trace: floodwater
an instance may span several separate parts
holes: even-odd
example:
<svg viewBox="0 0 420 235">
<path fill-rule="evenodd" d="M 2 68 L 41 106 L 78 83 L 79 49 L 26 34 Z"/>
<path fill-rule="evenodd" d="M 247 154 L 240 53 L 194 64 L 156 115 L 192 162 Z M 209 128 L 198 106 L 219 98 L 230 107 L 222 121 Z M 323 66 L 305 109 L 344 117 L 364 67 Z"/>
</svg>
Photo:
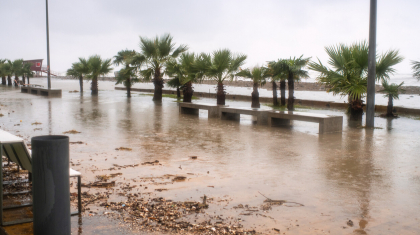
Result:
<svg viewBox="0 0 420 235">
<path fill-rule="evenodd" d="M 240 122 L 207 118 L 207 111 L 200 111 L 199 117 L 179 114 L 177 104 L 174 99 L 164 98 L 161 104 L 151 102 L 152 97 L 134 91 L 131 99 L 127 99 L 124 91 L 113 90 L 113 83 L 99 81 L 99 97 L 91 97 L 87 82 L 84 94 L 67 92 L 79 88 L 76 80 L 58 80 L 54 79 L 52 83 L 54 88 L 64 89 L 62 98 L 47 98 L 21 93 L 18 88 L 0 87 L 1 118 L 0 123 L 2 129 L 21 136 L 28 141 L 34 136 L 51 134 L 58 135 L 73 129 L 82 132 L 78 134 L 69 134 L 71 141 L 81 141 L 85 144 L 72 144 L 70 148 L 72 168 L 83 173 L 83 183 L 94 182 L 96 175 L 123 173 L 115 178 L 116 186 L 112 191 L 109 201 L 125 201 L 124 196 L 117 195 L 121 191 L 120 186 L 125 184 L 138 185 L 133 191 L 148 197 L 161 197 L 178 201 L 199 200 L 204 195 L 215 200 L 207 210 L 208 214 L 239 218 L 244 226 L 268 234 L 278 234 L 273 228 L 279 229 L 282 234 L 420 234 L 420 130 L 420 121 L 413 117 L 401 117 L 397 119 L 375 118 L 376 130 L 357 127 L 365 122 L 351 122 L 342 110 L 299 110 L 303 111 L 344 116 L 344 129 L 342 133 L 318 135 L 318 124 L 295 121 L 290 128 L 273 128 L 255 125 L 250 116 L 242 116 Z M 80 218 L 72 217 L 72 234 L 94 234 L 99 230 L 101 234 L 132 233 L 130 229 L 103 215 L 105 210 L 98 206 L 92 206 Z M 304 204 L 286 203 L 265 211 L 247 213 L 242 209 L 232 208 L 240 204 L 260 208 L 266 198 Z M 186 176 L 186 181 L 158 185 L 159 178 L 167 174 Z M 249 107 L 251 103 L 226 100 L 228 105 L 236 107 Z M 137 166 L 107 170 L 115 165 L 141 164 Z M 142 162 L 159 160 L 161 165 L 141 165 Z M 155 177 L 157 182 L 148 184 L 141 179 Z M 83 188 L 83 191 L 94 192 L 107 189 Z M 133 151 L 116 151 L 120 147 L 131 147 Z M 216 103 L 214 99 L 203 99 L 198 102 Z M 198 222 L 206 219 L 205 214 L 194 218 Z M 353 220 L 354 226 L 347 225 L 347 220 Z M 189 156 L 198 156 L 195 161 Z M 168 189 L 160 192 L 154 189 Z M 32 125 L 35 121 L 42 124 Z"/>
</svg>

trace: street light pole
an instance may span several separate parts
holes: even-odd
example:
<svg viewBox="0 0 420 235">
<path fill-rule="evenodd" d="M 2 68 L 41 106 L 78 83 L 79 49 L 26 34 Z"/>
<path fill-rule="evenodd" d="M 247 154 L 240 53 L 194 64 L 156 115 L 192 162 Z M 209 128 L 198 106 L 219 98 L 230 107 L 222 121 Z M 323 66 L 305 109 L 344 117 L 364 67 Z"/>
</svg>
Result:
<svg viewBox="0 0 420 235">
<path fill-rule="evenodd" d="M 50 59 L 49 42 L 49 28 L 48 11 L 48 0 L 46 0 L 46 27 L 47 45 L 47 69 L 48 85 L 48 89 L 51 89 L 50 69 Z"/>
<path fill-rule="evenodd" d="M 367 103 L 366 112 L 367 110 L 366 119 L 366 127 L 374 127 L 374 123 L 375 101 L 375 92 L 376 70 L 376 37 L 377 15 L 377 0 L 370 0 L 370 16 L 369 37 L 369 41 L 368 64 L 368 70 L 367 93 Z"/>
</svg>

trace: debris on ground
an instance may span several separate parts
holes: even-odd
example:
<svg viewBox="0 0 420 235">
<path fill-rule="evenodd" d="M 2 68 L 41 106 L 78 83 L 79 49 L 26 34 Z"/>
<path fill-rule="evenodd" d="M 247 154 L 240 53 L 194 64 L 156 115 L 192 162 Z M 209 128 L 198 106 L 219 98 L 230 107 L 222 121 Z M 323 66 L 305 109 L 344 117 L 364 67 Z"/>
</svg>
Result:
<svg viewBox="0 0 420 235">
<path fill-rule="evenodd" d="M 96 178 L 100 181 L 105 181 L 105 183 L 108 179 L 113 178 L 117 176 L 122 175 L 122 173 L 112 173 L 114 174 L 106 175 L 96 175 Z"/>
<path fill-rule="evenodd" d="M 62 133 L 64 134 L 75 134 L 82 133 L 78 131 L 73 129 L 74 130 L 70 130 L 68 131 Z"/>
<path fill-rule="evenodd" d="M 39 122 L 35 122 L 30 125 L 39 125 L 43 124 Z"/>
<path fill-rule="evenodd" d="M 267 199 L 263 201 L 265 202 L 263 203 L 267 203 L 269 206 L 274 205 L 283 205 L 289 207 L 297 207 L 304 206 L 304 205 L 300 203 L 294 202 L 283 200 L 273 200 L 269 198 L 262 194 L 263 193 L 257 192 L 259 193 L 264 197 Z M 263 206 L 264 208 L 264 205 Z"/>
<path fill-rule="evenodd" d="M 97 182 L 89 183 L 81 183 L 81 187 L 89 187 L 87 188 L 96 187 L 114 187 L 115 185 L 115 181 L 108 182 L 102 181 L 95 181 Z"/>
<path fill-rule="evenodd" d="M 74 91 L 69 91 L 69 93 L 75 93 L 80 91 L 77 90 L 72 90 Z"/>
<path fill-rule="evenodd" d="M 147 200 L 144 198 L 139 198 L 131 194 L 125 202 L 106 202 L 99 204 L 109 210 L 103 214 L 113 218 L 118 219 L 134 229 L 153 232 L 158 231 L 166 233 L 197 234 L 256 234 L 255 230 L 248 230 L 244 229 L 240 219 L 233 222 L 229 222 L 222 220 L 215 221 L 207 220 L 200 222 L 192 222 L 188 221 L 188 216 L 196 216 L 205 212 L 208 206 L 202 203 L 193 201 L 175 202 L 160 197 Z"/>
<path fill-rule="evenodd" d="M 196 160 L 197 158 L 197 156 L 190 156 L 191 159 Z"/>
<path fill-rule="evenodd" d="M 176 181 L 177 182 L 181 181 L 185 181 L 187 177 L 183 176 L 176 176 L 176 177 L 172 179 L 172 181 Z"/>
<path fill-rule="evenodd" d="M 35 128 L 34 131 L 41 130 L 43 129 L 41 128 Z"/>
<path fill-rule="evenodd" d="M 77 141 L 73 142 L 68 142 L 71 144 L 84 144 L 84 142 L 80 141 Z"/>
<path fill-rule="evenodd" d="M 118 147 L 120 148 L 115 148 L 115 150 L 124 151 L 132 151 L 132 148 L 124 147 Z"/>
<path fill-rule="evenodd" d="M 161 165 L 159 162 L 159 160 L 156 160 L 152 162 L 144 162 L 140 164 L 142 165 Z"/>
<path fill-rule="evenodd" d="M 113 164 L 114 167 L 121 168 L 134 167 L 139 166 L 139 164 L 129 165 L 123 165 Z M 111 168 L 108 170 L 114 169 L 115 171 L 115 168 Z"/>
</svg>

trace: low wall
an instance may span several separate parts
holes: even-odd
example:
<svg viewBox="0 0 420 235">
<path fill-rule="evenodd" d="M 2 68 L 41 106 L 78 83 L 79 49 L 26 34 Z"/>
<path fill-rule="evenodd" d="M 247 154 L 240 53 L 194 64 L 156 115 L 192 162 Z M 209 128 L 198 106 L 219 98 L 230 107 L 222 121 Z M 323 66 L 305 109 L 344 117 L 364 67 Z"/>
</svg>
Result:
<svg viewBox="0 0 420 235">
<path fill-rule="evenodd" d="M 305 100 L 299 99 L 295 99 L 295 103 L 303 106 L 307 106 L 325 108 L 343 109 L 347 109 L 348 105 L 347 103 L 340 103 L 325 101 Z M 410 114 L 420 115 L 420 109 L 407 108 L 395 106 L 394 107 L 397 113 L 401 113 Z M 242 101 L 247 101 L 251 102 L 251 96 L 241 95 L 226 94 L 226 99 Z M 216 99 L 217 98 L 215 93 L 197 92 L 194 91 L 193 95 L 197 97 L 208 98 L 212 98 Z M 379 105 L 375 105 L 375 112 L 386 112 L 388 106 Z M 154 89 L 150 89 L 132 88 L 131 90 L 133 91 L 149 93 L 154 93 Z M 260 97 L 260 103 L 273 103 L 273 98 L 271 97 Z M 167 90 L 163 89 L 162 92 L 164 94 L 176 94 L 176 90 Z M 126 90 L 126 87 L 115 87 L 116 90 Z M 287 98 L 286 101 L 287 104 Z"/>
</svg>

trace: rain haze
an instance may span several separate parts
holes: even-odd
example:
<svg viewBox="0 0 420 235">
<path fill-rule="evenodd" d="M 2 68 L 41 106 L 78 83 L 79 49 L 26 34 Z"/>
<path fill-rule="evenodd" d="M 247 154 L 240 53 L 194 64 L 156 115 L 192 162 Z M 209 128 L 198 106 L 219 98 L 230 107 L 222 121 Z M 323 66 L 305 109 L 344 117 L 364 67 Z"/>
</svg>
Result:
<svg viewBox="0 0 420 235">
<path fill-rule="evenodd" d="M 248 55 L 246 66 L 262 65 L 267 61 L 303 55 L 314 59 L 318 58 L 325 64 L 327 57 L 323 47 L 343 43 L 347 44 L 368 39 L 369 23 L 369 1 L 334 1 L 330 0 L 310 1 L 184 1 L 119 1 L 101 0 L 83 1 L 79 0 L 69 1 L 49 0 L 49 7 L 51 70 L 63 73 L 80 57 L 87 57 L 96 53 L 105 58 L 111 58 L 119 51 L 125 48 L 139 50 L 139 36 L 148 37 L 170 33 L 177 44 L 187 44 L 192 52 L 209 52 L 221 48 L 228 48 L 235 52 Z M 0 4 L 0 13 L 2 17 L 0 47 L 0 58 L 17 59 L 32 59 L 43 58 L 46 65 L 45 1 L 24 0 L 20 1 L 3 0 Z M 411 77 L 411 60 L 419 60 L 418 26 L 420 22 L 418 15 L 419 1 L 410 0 L 398 2 L 387 0 L 378 2 L 377 52 L 381 53 L 391 49 L 399 49 L 405 60 L 395 67 L 397 71 L 396 76 Z"/>
</svg>

